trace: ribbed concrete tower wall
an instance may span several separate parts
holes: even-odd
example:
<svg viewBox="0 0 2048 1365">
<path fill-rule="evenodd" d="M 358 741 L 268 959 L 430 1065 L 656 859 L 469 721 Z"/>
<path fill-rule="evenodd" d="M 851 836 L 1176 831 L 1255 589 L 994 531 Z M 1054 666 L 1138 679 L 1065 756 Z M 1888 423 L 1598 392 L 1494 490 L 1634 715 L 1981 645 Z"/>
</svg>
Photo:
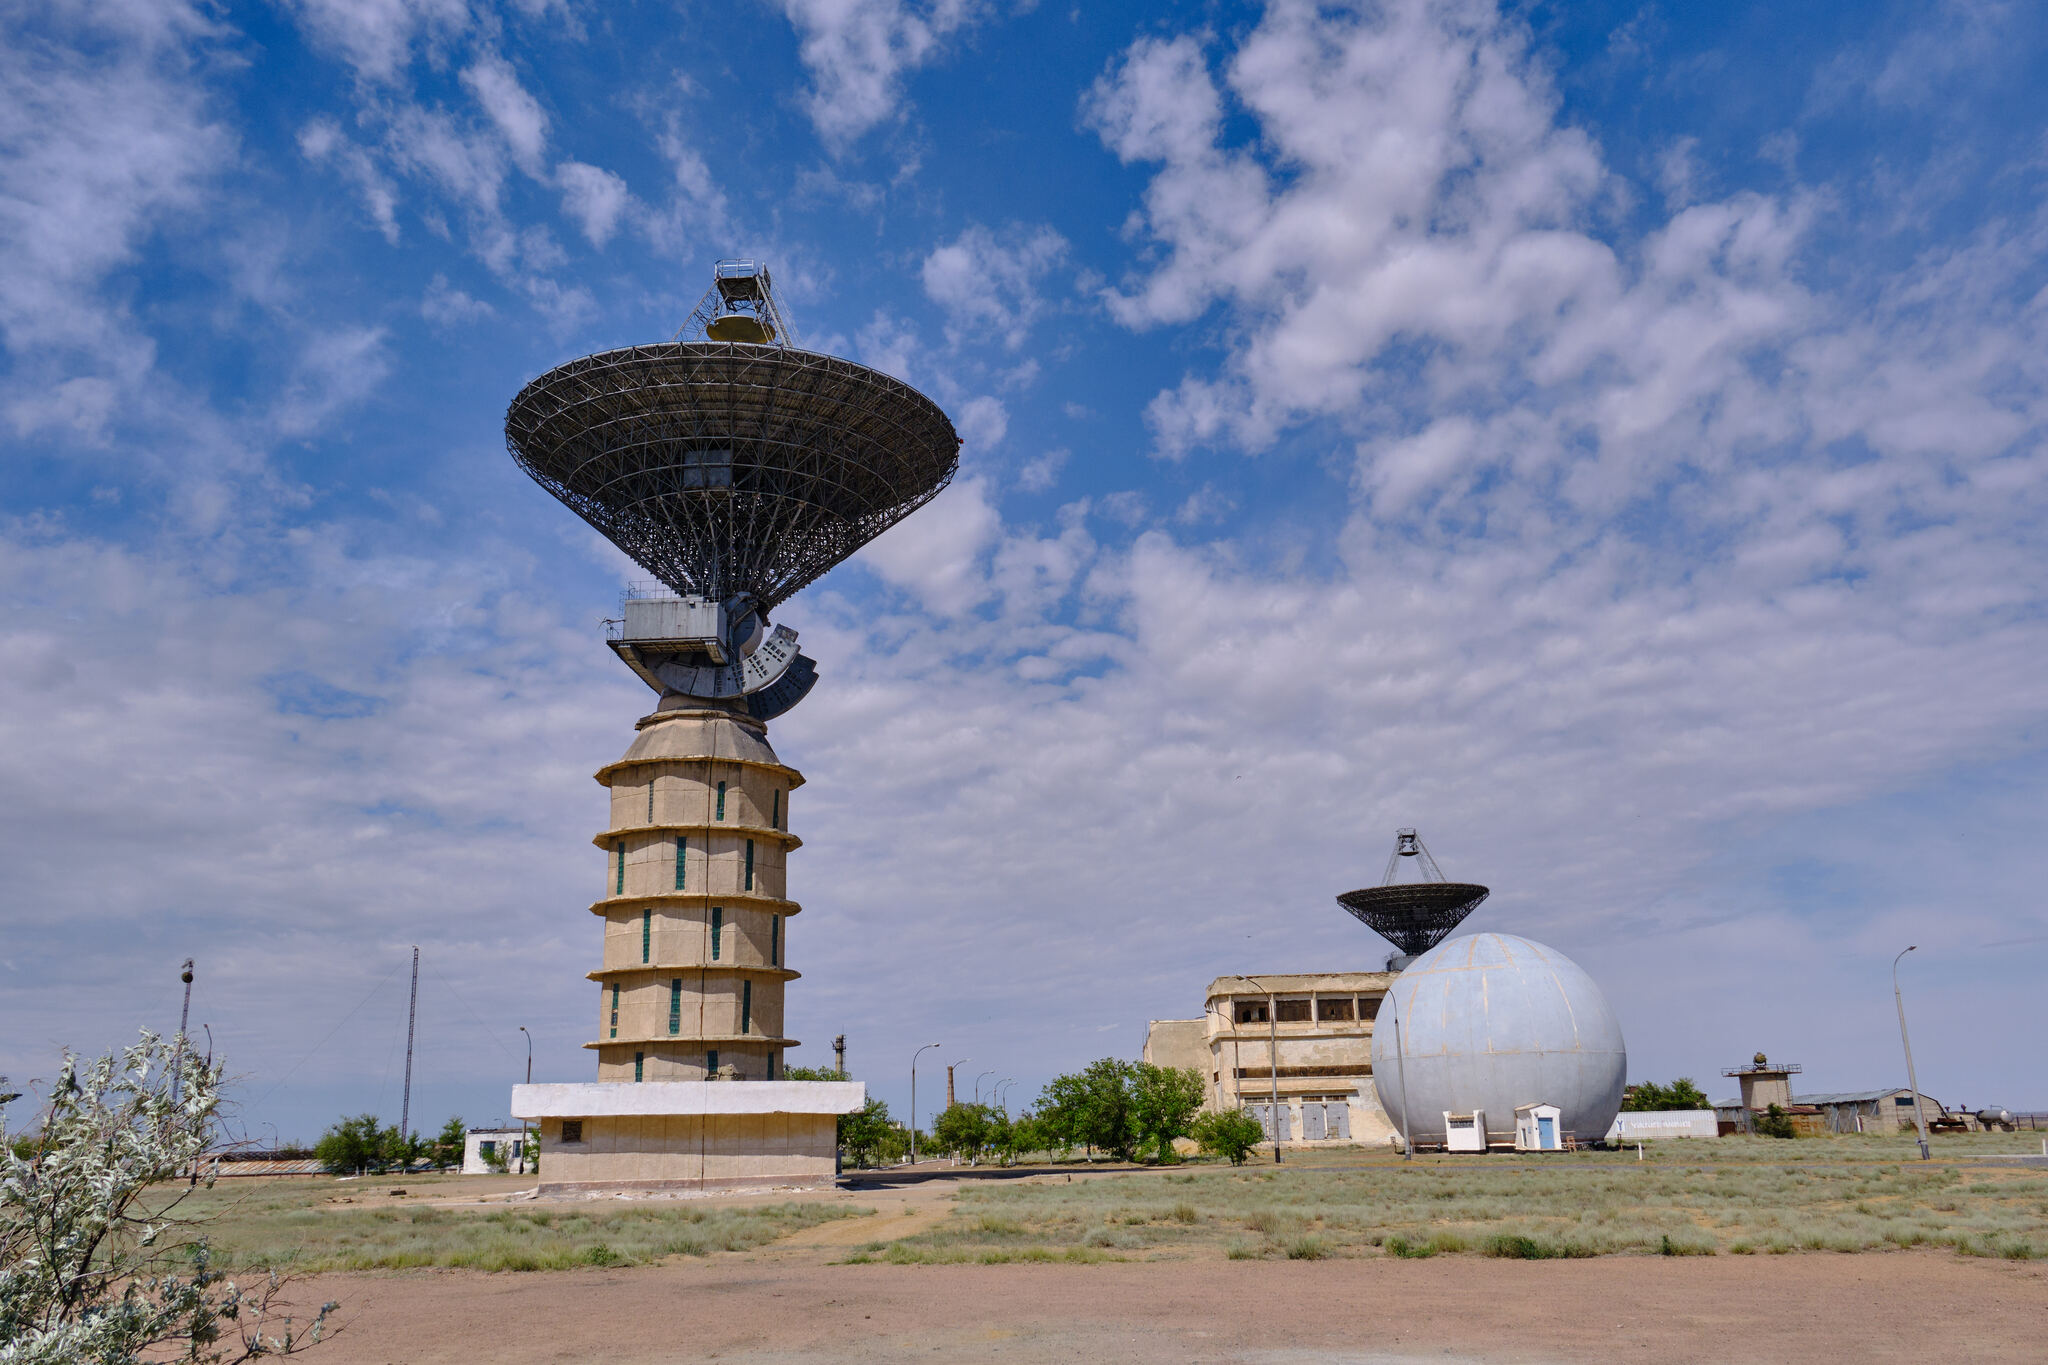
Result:
<svg viewBox="0 0 2048 1365">
<path fill-rule="evenodd" d="M 784 1036 L 784 984 L 799 974 L 786 968 L 790 921 L 801 907 L 787 898 L 786 858 L 802 842 L 789 833 L 791 794 L 805 779 L 775 756 L 762 724 L 740 711 L 673 695 L 638 723 L 639 734 L 624 756 L 595 775 L 610 792 L 610 825 L 595 841 L 605 854 L 605 895 L 590 907 L 604 922 L 602 967 L 588 976 L 598 984 L 598 1035 L 594 1042 L 600 1081 L 695 1081 L 712 1079 L 712 1067 L 750 1079 L 777 1079 L 783 1074 L 784 1052 L 798 1041 Z"/>
</svg>

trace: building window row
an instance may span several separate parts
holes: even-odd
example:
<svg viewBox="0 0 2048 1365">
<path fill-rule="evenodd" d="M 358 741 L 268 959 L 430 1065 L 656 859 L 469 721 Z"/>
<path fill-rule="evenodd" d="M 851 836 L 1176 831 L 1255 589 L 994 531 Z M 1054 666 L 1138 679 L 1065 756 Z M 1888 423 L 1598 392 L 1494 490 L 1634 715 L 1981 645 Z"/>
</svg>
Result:
<svg viewBox="0 0 2048 1365">
<path fill-rule="evenodd" d="M 1277 1007 L 1271 1022 L 1352 1022 L 1375 1019 L 1382 997 L 1378 996 L 1320 996 L 1315 1001 L 1305 998 L 1282 998 L 1273 1003 Z M 1238 1000 L 1234 1006 L 1235 1022 L 1239 1024 L 1269 1023 L 1268 1001 Z"/>
</svg>

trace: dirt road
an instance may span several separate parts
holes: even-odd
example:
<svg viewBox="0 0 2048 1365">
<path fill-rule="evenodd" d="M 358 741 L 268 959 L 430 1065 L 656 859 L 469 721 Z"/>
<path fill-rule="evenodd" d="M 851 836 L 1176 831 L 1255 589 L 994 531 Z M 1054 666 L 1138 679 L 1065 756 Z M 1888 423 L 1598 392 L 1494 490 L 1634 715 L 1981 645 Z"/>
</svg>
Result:
<svg viewBox="0 0 2048 1365">
<path fill-rule="evenodd" d="M 1130 1365 L 1176 1362 L 1572 1362 L 1604 1360 L 1715 1361 L 1762 1355 L 1777 1359 L 1974 1360 L 2036 1358 L 2048 1340 L 2048 1266 L 1959 1257 L 1947 1251 L 1700 1258 L 1625 1257 L 1536 1263 L 1457 1258 L 1307 1262 L 1170 1261 L 1092 1265 L 829 1265 L 834 1248 L 818 1242 L 738 1256 L 623 1270 L 494 1275 L 464 1272 L 321 1276 L 299 1287 L 308 1299 L 340 1298 L 345 1332 L 312 1357 L 328 1365 L 491 1361 L 495 1365 L 598 1361 L 611 1365 L 707 1360 L 766 1365 L 913 1360 L 984 1361 L 1015 1365 L 1091 1360 Z M 922 1209 L 900 1208 L 892 1216 L 917 1219 Z"/>
</svg>

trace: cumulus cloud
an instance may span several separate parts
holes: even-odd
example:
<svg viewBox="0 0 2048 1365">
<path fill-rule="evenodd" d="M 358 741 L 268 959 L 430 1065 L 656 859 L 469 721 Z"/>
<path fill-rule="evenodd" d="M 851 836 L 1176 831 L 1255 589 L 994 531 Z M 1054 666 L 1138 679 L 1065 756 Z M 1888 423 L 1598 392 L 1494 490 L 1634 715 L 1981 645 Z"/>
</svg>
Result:
<svg viewBox="0 0 2048 1365">
<path fill-rule="evenodd" d="M 778 0 L 783 11 L 799 35 L 801 59 L 813 82 L 806 106 L 815 127 L 829 146 L 841 150 L 896 112 L 902 75 L 936 58 L 943 40 L 984 16 L 991 7 L 983 0 Z"/>
<path fill-rule="evenodd" d="M 1001 236 L 978 224 L 968 228 L 952 242 L 934 249 L 922 263 L 922 281 L 926 294 L 948 314 L 950 338 L 957 344 L 973 335 L 991 335 L 1013 350 L 1022 345 L 1035 319 L 1044 311 L 1045 301 L 1039 291 L 1040 280 L 1066 255 L 1067 242 L 1048 225 L 1030 229 L 1015 226 Z"/>
<path fill-rule="evenodd" d="M 555 173 L 563 195 L 564 212 L 578 223 L 593 246 L 602 248 L 611 237 L 632 200 L 624 180 L 611 172 L 590 164 L 572 161 L 559 164 Z"/>
</svg>

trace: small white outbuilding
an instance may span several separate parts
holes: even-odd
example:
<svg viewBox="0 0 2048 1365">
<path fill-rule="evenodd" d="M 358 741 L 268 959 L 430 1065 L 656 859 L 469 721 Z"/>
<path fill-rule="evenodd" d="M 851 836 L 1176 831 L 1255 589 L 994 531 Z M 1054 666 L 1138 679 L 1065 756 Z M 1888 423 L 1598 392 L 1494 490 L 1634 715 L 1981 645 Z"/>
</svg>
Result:
<svg viewBox="0 0 2048 1365">
<path fill-rule="evenodd" d="M 1561 1110 L 1555 1105 L 1538 1103 L 1518 1106 L 1515 1111 L 1515 1151 L 1562 1151 L 1564 1146 L 1560 1124 Z"/>
<path fill-rule="evenodd" d="M 1444 1110 L 1445 1151 L 1486 1153 L 1487 1145 L 1485 1114 L 1483 1110 L 1479 1110 L 1463 1115 Z"/>
<path fill-rule="evenodd" d="M 527 1130 L 519 1128 L 468 1130 L 465 1139 L 462 1174 L 496 1174 L 493 1158 L 502 1161 L 504 1172 L 512 1174 L 527 1174 L 526 1146 L 530 1136 Z"/>
</svg>

